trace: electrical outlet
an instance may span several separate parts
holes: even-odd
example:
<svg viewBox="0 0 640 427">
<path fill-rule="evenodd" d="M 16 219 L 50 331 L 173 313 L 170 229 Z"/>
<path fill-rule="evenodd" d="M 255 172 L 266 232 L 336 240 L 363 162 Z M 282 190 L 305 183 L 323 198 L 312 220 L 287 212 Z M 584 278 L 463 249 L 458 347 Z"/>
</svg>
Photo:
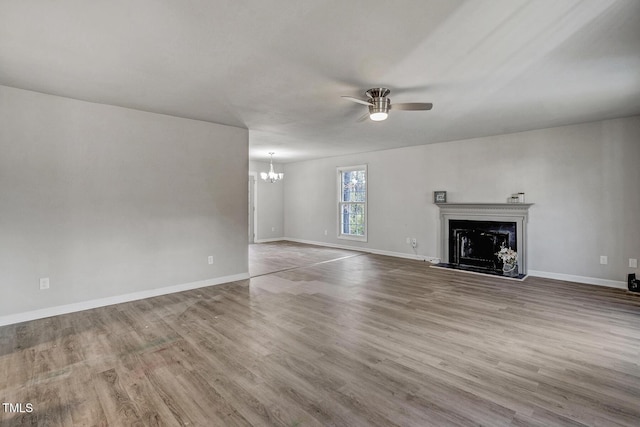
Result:
<svg viewBox="0 0 640 427">
<path fill-rule="evenodd" d="M 629 261 L 629 267 L 632 268 L 638 268 L 638 263 L 637 259 L 630 258 Z"/>
<path fill-rule="evenodd" d="M 606 256 L 600 256 L 600 264 L 604 265 L 608 264 L 608 257 Z"/>
<path fill-rule="evenodd" d="M 411 243 L 412 247 L 415 248 L 417 247 L 417 240 L 416 238 L 412 238 Z"/>
<path fill-rule="evenodd" d="M 212 265 L 214 261 L 213 256 L 209 256 L 208 259 L 208 264 L 211 265 Z"/>
<path fill-rule="evenodd" d="M 50 283 L 49 278 L 40 278 L 40 289 L 42 290 L 49 289 L 50 285 Z"/>
</svg>

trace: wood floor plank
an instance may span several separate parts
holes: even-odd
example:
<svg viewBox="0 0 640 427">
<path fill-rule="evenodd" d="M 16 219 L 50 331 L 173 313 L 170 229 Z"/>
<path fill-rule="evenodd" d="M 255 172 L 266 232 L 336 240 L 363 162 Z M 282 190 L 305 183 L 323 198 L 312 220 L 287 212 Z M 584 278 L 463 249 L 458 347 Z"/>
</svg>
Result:
<svg viewBox="0 0 640 427">
<path fill-rule="evenodd" d="M 143 426 L 143 421 L 140 416 L 138 409 L 120 383 L 120 374 L 114 368 L 95 374 L 92 379 L 105 414 L 110 425 L 120 425 Z"/>
<path fill-rule="evenodd" d="M 531 277 L 519 282 L 428 267 L 429 263 L 286 242 L 250 246 L 252 279 L 49 318 L 0 328 L 0 398 L 5 402 L 33 404 L 33 413 L 0 412 L 0 426 L 29 425 L 105 425 L 374 426 L 640 426 L 640 296 L 616 289 Z"/>
</svg>

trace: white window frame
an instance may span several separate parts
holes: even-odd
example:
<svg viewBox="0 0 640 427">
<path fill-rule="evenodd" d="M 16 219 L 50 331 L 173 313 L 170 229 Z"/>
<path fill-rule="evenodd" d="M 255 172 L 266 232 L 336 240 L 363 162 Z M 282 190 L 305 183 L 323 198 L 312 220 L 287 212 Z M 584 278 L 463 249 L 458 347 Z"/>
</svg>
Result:
<svg viewBox="0 0 640 427">
<path fill-rule="evenodd" d="M 337 168 L 337 238 L 340 239 L 367 242 L 368 240 L 368 192 L 369 184 L 367 163 L 363 165 L 347 166 Z M 365 202 L 342 202 L 342 174 L 346 171 L 364 171 L 366 184 L 365 189 Z M 362 236 L 351 235 L 342 233 L 342 206 L 345 204 L 357 204 L 364 203 L 364 235 Z"/>
</svg>

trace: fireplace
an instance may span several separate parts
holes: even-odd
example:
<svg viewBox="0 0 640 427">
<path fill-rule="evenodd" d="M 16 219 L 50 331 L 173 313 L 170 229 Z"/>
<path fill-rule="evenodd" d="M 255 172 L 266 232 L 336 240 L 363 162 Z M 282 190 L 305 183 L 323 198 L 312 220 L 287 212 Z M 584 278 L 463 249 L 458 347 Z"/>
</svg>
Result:
<svg viewBox="0 0 640 427">
<path fill-rule="evenodd" d="M 502 275 L 502 264 L 496 255 L 502 245 L 517 251 L 517 262 L 519 278 L 524 278 L 527 273 L 527 233 L 528 211 L 532 204 L 490 203 L 442 203 L 437 205 L 440 210 L 441 233 L 440 266 L 482 273 Z"/>
<path fill-rule="evenodd" d="M 474 267 L 478 269 L 498 272 L 502 270 L 502 264 L 498 259 L 496 254 L 502 246 L 516 249 L 517 245 L 516 222 L 464 220 L 449 220 L 449 263 L 454 265 Z"/>
</svg>

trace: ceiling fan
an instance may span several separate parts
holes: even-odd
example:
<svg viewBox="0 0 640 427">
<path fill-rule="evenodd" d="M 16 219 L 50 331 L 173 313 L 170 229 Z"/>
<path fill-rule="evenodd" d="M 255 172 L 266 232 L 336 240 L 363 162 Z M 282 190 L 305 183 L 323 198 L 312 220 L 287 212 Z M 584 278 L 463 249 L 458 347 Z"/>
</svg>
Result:
<svg viewBox="0 0 640 427">
<path fill-rule="evenodd" d="M 369 118 L 374 121 L 381 121 L 387 119 L 389 111 L 390 109 L 417 111 L 431 110 L 434 104 L 430 103 L 397 103 L 391 104 L 390 99 L 386 97 L 390 92 L 390 90 L 386 88 L 373 88 L 366 91 L 365 93 L 368 99 L 364 100 L 348 96 L 341 96 L 350 101 L 369 106 Z"/>
</svg>

